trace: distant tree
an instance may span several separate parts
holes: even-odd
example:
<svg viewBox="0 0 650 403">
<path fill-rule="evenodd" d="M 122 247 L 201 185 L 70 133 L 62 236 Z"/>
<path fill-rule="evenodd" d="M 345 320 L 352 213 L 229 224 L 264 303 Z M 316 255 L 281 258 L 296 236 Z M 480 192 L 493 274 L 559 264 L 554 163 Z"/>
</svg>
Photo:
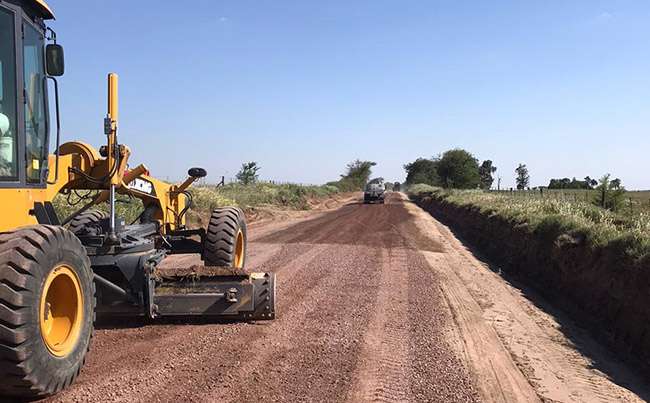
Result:
<svg viewBox="0 0 650 403">
<path fill-rule="evenodd" d="M 440 186 L 440 179 L 437 171 L 439 160 L 434 158 L 433 159 L 419 158 L 414 161 L 405 165 L 404 168 L 407 171 L 406 184 L 410 185 L 420 183 L 427 184 L 433 186 Z"/>
<path fill-rule="evenodd" d="M 517 189 L 522 190 L 529 186 L 530 176 L 529 177 L 529 172 L 526 165 L 520 163 L 518 167 L 517 167 L 515 171 L 517 175 L 516 180 Z"/>
<path fill-rule="evenodd" d="M 372 172 L 372 167 L 376 165 L 376 163 L 371 161 L 363 161 L 358 159 L 346 165 L 346 173 L 342 175 L 337 185 L 341 190 L 348 191 L 361 190 L 368 181 Z"/>
<path fill-rule="evenodd" d="M 551 179 L 548 188 L 551 189 L 592 189 L 598 182 L 594 180 L 587 176 L 582 181 L 575 178 L 571 179 L 567 178 L 557 179 Z"/>
<path fill-rule="evenodd" d="M 258 171 L 262 168 L 257 165 L 257 162 L 253 162 L 243 163 L 242 167 L 236 176 L 238 182 L 244 185 L 248 185 L 257 182 L 258 178 Z"/>
<path fill-rule="evenodd" d="M 485 160 L 479 168 L 480 184 L 481 189 L 488 190 L 491 188 L 494 181 L 493 174 L 497 169 L 493 164 L 491 160 Z"/>
<path fill-rule="evenodd" d="M 592 189 L 596 186 L 598 185 L 598 181 L 594 179 L 592 179 L 588 176 L 587 175 L 584 179 L 584 181 L 588 189 Z"/>
<path fill-rule="evenodd" d="M 472 154 L 465 150 L 461 149 L 453 149 L 444 153 L 438 162 L 437 171 L 442 186 L 446 188 L 453 188 L 466 189 L 477 188 L 480 183 L 478 160 Z"/>
<path fill-rule="evenodd" d="M 593 201 L 594 204 L 609 210 L 616 211 L 620 209 L 624 201 L 625 192 L 625 188 L 623 187 L 620 179 L 611 179 L 611 174 L 605 174 L 598 182 L 598 186 L 595 187 L 596 195 Z"/>
</svg>

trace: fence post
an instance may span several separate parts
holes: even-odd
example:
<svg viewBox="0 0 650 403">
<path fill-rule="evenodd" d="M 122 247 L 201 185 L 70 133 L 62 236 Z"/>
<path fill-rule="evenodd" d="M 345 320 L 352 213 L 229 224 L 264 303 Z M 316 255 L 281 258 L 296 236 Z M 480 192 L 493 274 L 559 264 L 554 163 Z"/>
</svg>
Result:
<svg viewBox="0 0 650 403">
<path fill-rule="evenodd" d="M 632 197 L 629 197 L 629 202 L 630 212 L 632 215 L 633 211 L 633 204 Z"/>
</svg>

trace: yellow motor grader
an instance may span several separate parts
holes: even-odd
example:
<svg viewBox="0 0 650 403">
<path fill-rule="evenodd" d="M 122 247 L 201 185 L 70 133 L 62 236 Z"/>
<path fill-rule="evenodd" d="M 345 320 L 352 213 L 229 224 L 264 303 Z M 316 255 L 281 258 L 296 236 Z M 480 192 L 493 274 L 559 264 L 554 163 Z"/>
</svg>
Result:
<svg viewBox="0 0 650 403">
<path fill-rule="evenodd" d="M 272 273 L 248 273 L 244 271 L 246 248 L 246 225 L 242 211 L 236 208 L 221 208 L 213 211 L 207 228 L 187 228 L 185 216 L 193 201 L 188 187 L 207 173 L 201 168 L 190 168 L 187 180 L 179 184 L 168 184 L 151 177 L 144 164 L 129 169 L 130 149 L 118 141 L 117 74 L 108 74 L 108 112 L 103 124 L 107 142 L 98 150 L 81 142 L 60 143 L 60 128 L 57 79 L 64 71 L 63 49 L 56 41 L 56 34 L 43 22 L 55 17 L 43 0 L 0 0 L 0 395 L 27 398 L 50 395 L 70 385 L 79 373 L 90 344 L 96 315 L 122 315 L 155 318 L 169 316 L 202 316 L 252 320 L 274 319 L 275 315 L 275 279 Z M 116 213 L 116 199 L 120 194 L 142 201 L 142 212 L 136 221 L 127 224 Z M 81 207 L 68 217 L 58 217 L 52 202 L 61 193 L 78 195 Z M 178 253 L 200 254 L 203 264 L 164 271 L 160 267 Z M 47 92 L 53 89 L 55 124 L 51 126 Z M 49 142 L 56 142 L 55 152 L 49 155 Z M 50 139 L 50 125 L 56 137 Z"/>
</svg>

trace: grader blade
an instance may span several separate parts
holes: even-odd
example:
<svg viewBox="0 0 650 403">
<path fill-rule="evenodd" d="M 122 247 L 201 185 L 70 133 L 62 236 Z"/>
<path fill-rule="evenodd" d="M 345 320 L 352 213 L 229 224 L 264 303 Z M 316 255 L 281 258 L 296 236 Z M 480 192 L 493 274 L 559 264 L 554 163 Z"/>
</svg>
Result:
<svg viewBox="0 0 650 403">
<path fill-rule="evenodd" d="M 271 320 L 275 318 L 275 273 L 255 273 L 249 274 L 226 270 L 227 272 L 199 274 L 194 267 L 192 272 L 188 274 L 165 276 L 157 280 L 153 293 L 152 316 L 190 316 L 221 317 L 225 319 L 264 320 Z"/>
</svg>

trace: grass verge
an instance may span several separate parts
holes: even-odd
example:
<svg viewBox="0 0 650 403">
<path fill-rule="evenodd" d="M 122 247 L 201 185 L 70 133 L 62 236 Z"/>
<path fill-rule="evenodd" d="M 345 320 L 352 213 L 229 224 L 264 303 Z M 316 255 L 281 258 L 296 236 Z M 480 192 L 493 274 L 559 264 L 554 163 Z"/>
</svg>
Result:
<svg viewBox="0 0 650 403">
<path fill-rule="evenodd" d="M 484 254 L 510 274 L 521 278 L 586 326 L 624 355 L 634 357 L 647 364 L 650 359 L 650 239 L 648 218 L 644 216 L 624 217 L 589 204 L 543 199 L 520 199 L 477 191 L 462 191 L 417 187 L 411 189 L 410 196 L 417 204 L 447 224 Z"/>
</svg>

